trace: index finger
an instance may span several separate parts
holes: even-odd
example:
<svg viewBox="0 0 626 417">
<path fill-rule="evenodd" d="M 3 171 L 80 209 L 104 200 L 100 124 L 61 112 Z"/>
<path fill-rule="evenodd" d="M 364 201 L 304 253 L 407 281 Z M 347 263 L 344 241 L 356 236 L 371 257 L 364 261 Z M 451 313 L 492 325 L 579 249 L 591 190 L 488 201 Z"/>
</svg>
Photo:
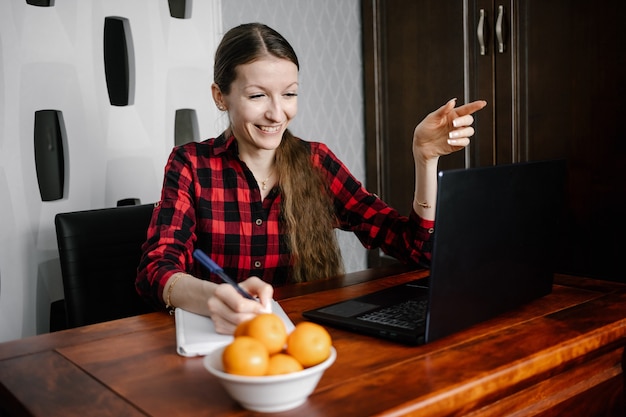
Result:
<svg viewBox="0 0 626 417">
<path fill-rule="evenodd" d="M 459 117 L 472 114 L 484 108 L 488 103 L 484 100 L 478 100 L 462 105 L 454 109 Z"/>
</svg>

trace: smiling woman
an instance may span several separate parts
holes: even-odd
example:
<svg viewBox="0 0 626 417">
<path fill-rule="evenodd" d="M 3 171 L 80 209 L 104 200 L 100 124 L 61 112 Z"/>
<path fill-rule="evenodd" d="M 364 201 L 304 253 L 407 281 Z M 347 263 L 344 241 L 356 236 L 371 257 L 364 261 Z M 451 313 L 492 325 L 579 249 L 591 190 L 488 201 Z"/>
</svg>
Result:
<svg viewBox="0 0 626 417">
<path fill-rule="evenodd" d="M 219 137 L 175 148 L 168 159 L 160 204 L 155 208 L 137 279 L 137 291 L 154 302 L 171 308 L 175 306 L 212 317 L 217 332 L 232 333 L 238 324 L 264 311 L 263 305 L 269 305 L 275 285 L 320 279 L 340 274 L 343 268 L 334 228 L 353 231 L 366 248 L 379 248 L 402 262 L 416 265 L 430 260 L 430 237 L 433 232 L 438 157 L 464 148 L 473 134 L 471 114 L 485 106 L 485 102 L 474 102 L 456 108 L 454 99 L 426 117 L 415 129 L 412 148 L 416 170 L 414 211 L 406 218 L 365 189 L 325 144 L 298 139 L 287 129 L 297 113 L 299 63 L 293 48 L 279 33 L 263 24 L 251 23 L 235 27 L 226 33 L 216 51 L 212 95 L 217 108 L 228 113 L 230 125 Z M 219 278 L 208 274 L 192 262 L 192 251 L 202 249 L 248 292 L 259 298 L 261 303 L 243 299 L 230 285 L 219 285 Z"/>
</svg>

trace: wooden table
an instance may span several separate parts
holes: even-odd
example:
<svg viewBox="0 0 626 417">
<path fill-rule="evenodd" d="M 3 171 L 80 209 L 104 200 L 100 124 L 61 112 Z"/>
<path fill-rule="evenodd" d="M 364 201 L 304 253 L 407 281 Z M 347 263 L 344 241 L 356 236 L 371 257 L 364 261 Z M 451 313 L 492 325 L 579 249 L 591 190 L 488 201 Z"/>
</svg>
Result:
<svg viewBox="0 0 626 417">
<path fill-rule="evenodd" d="M 279 416 L 331 416 L 408 415 L 431 416 L 456 415 L 484 416 L 569 415 L 578 416 L 607 415 L 624 416 L 624 393 L 623 354 L 626 343 L 626 284 L 556 275 L 553 293 L 524 307 L 425 346 L 406 346 L 329 328 L 338 354 L 335 364 L 326 372 L 314 393 L 304 405 Z M 0 404 L 8 415 L 69 416 L 254 416 L 232 401 L 214 378 L 204 369 L 201 358 L 183 358 L 175 353 L 175 320 L 164 312 L 144 315 L 0 344 Z M 301 311 L 409 280 L 427 274 L 388 267 L 346 275 L 336 279 L 277 289 L 276 297 L 294 322 L 302 321 Z"/>
</svg>

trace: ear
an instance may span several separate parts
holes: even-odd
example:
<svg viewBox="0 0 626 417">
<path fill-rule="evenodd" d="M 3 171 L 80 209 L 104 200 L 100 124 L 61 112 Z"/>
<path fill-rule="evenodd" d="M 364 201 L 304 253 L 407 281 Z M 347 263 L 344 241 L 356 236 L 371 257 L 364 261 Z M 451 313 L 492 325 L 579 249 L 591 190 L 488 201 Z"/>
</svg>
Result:
<svg viewBox="0 0 626 417">
<path fill-rule="evenodd" d="M 213 99 L 216 105 L 219 110 L 223 111 L 227 110 L 227 108 L 224 101 L 224 96 L 221 91 L 219 87 L 216 83 L 212 83 L 211 87 L 211 91 Z"/>
</svg>

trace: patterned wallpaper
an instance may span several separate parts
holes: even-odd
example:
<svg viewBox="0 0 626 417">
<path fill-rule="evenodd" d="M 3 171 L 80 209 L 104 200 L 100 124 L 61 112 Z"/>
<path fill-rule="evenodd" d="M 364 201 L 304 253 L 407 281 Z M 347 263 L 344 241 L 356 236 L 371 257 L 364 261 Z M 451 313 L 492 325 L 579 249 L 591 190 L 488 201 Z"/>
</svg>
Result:
<svg viewBox="0 0 626 417">
<path fill-rule="evenodd" d="M 223 30 L 244 21 L 257 20 L 269 23 L 291 40 L 302 61 L 300 111 L 292 130 L 303 138 L 326 142 L 359 178 L 365 178 L 364 161 L 359 0 L 271 1 L 195 0 L 0 0 L 0 219 L 0 342 L 49 331 L 50 304 L 63 296 L 54 222 L 56 213 L 114 206 L 119 199 L 138 198 L 144 203 L 158 200 L 165 161 L 172 146 L 181 139 L 213 137 L 223 129 L 225 120 L 217 113 L 209 97 L 214 48 Z M 127 62 L 129 70 L 128 92 L 112 101 L 104 61 L 105 20 L 114 18 L 113 40 L 122 26 L 128 40 Z M 340 239 L 347 270 L 352 271 L 365 268 L 365 252 L 353 236 L 342 233 Z M 36 172 L 49 162 L 60 169 L 51 176 Z M 60 181 L 61 186 L 42 192 L 41 185 Z M 183 17 L 178 5 L 188 5 Z M 60 159 L 45 158 L 50 152 Z"/>
</svg>

